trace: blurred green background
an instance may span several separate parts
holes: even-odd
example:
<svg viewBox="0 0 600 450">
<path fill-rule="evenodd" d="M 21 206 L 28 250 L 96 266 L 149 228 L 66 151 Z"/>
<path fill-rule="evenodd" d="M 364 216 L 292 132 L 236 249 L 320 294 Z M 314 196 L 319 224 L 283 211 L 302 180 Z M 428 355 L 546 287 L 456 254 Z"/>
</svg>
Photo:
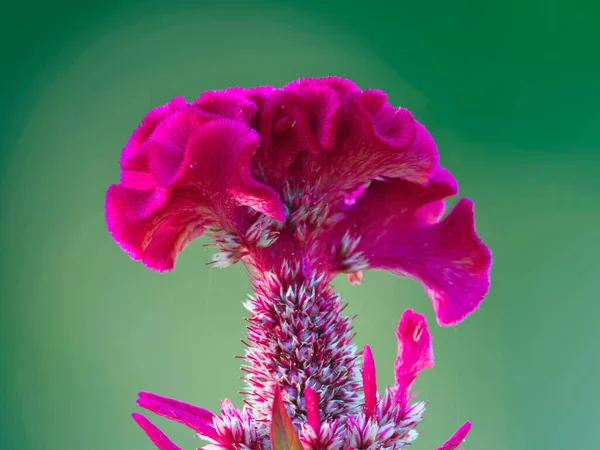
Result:
<svg viewBox="0 0 600 450">
<path fill-rule="evenodd" d="M 362 87 L 385 89 L 392 103 L 410 108 L 436 137 L 444 164 L 458 177 L 462 195 L 475 199 L 478 231 L 494 252 L 492 290 L 480 310 L 457 328 L 435 327 L 431 305 L 418 283 L 382 273 L 367 273 L 363 286 L 351 287 L 343 278 L 335 281 L 356 318 L 357 343 L 372 345 L 381 389 L 392 382 L 396 346 L 394 328 L 404 307 L 424 312 L 432 324 L 437 367 L 423 373 L 417 384 L 420 398 L 431 400 L 414 449 L 434 449 L 468 418 L 475 424 L 465 446 L 470 450 L 597 448 L 600 361 L 598 315 L 600 152 L 600 65 L 596 56 L 599 7 L 574 0 L 382 2 L 321 1 L 241 2 L 106 1 L 97 6 L 58 0 L 45 3 L 19 2 L 4 5 L 0 14 L 1 59 L 0 162 L 0 339 L 0 448 L 5 449 L 149 449 L 154 448 L 129 417 L 138 390 L 150 390 L 217 410 L 219 398 L 229 397 L 240 405 L 239 355 L 245 324 L 241 302 L 250 290 L 242 266 L 221 270 L 203 267 L 212 251 L 196 241 L 183 253 L 174 273 L 158 275 L 129 260 L 107 235 L 103 215 L 105 188 L 119 179 L 118 157 L 129 135 L 150 108 L 180 94 L 191 100 L 206 90 L 236 85 L 284 84 L 299 77 L 335 74 L 353 79 Z M 199 445 L 188 429 L 156 419 L 180 446 L 189 449 Z"/>
</svg>

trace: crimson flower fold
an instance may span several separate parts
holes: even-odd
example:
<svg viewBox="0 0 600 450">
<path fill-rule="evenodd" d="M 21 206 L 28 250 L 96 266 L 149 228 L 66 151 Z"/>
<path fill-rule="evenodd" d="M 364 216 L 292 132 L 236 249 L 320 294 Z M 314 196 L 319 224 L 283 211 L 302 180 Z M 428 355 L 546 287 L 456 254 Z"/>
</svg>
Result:
<svg viewBox="0 0 600 450">
<path fill-rule="evenodd" d="M 457 183 L 446 169 L 438 167 L 427 184 L 423 185 L 403 180 L 374 181 L 364 190 L 346 214 L 346 221 L 340 224 L 338 233 L 352 231 L 347 240 L 353 242 L 350 257 L 345 251 L 342 269 L 352 273 L 358 265 L 359 271 L 367 268 L 384 269 L 396 274 L 415 278 L 422 282 L 433 303 L 438 322 L 443 325 L 450 325 L 459 322 L 478 307 L 488 290 L 491 255 L 488 249 L 476 235 L 473 214 L 473 203 L 467 199 L 461 199 L 446 217 L 441 218 L 445 207 L 444 202 L 446 198 L 457 193 Z M 352 261 L 352 265 L 347 266 L 346 260 Z"/>
<path fill-rule="evenodd" d="M 444 326 L 460 322 L 480 305 L 489 287 L 490 252 L 476 234 L 471 200 L 463 199 L 443 218 L 445 199 L 458 193 L 457 183 L 449 172 L 439 165 L 437 147 L 430 133 L 405 109 L 392 106 L 382 91 L 360 88 L 347 79 L 332 77 L 299 80 L 277 89 L 269 86 L 208 91 L 190 104 L 180 97 L 149 112 L 124 148 L 121 159 L 121 182 L 109 188 L 106 201 L 107 225 L 113 237 L 131 257 L 158 271 L 172 270 L 178 255 L 188 243 L 205 233 L 221 251 L 212 262 L 223 267 L 241 260 L 259 270 L 283 264 L 290 253 L 303 254 L 329 278 L 345 272 L 353 285 L 362 282 L 365 269 L 380 269 L 419 280 L 432 300 L 438 322 Z"/>
</svg>

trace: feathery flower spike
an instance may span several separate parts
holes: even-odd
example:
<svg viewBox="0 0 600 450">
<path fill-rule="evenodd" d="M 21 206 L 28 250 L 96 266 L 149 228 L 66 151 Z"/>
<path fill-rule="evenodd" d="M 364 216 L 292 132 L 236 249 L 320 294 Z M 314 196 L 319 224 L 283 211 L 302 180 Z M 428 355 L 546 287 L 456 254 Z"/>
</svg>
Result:
<svg viewBox="0 0 600 450">
<path fill-rule="evenodd" d="M 424 317 L 408 309 L 402 316 L 397 331 L 399 350 L 395 367 L 396 383 L 381 396 L 377 392 L 375 366 L 370 348 L 365 346 L 362 366 L 352 339 L 351 320 L 343 315 L 342 298 L 332 290 L 331 280 L 344 272 L 352 284 L 360 284 L 367 269 L 381 269 L 420 280 L 432 301 L 440 325 L 456 324 L 478 308 L 488 289 L 491 254 L 475 233 L 472 201 L 462 198 L 444 219 L 444 199 L 457 193 L 456 180 L 438 164 L 437 148 L 430 134 L 406 109 L 390 106 L 383 91 L 361 89 L 343 78 L 302 79 L 282 87 L 233 88 L 205 93 L 190 104 L 180 97 L 149 112 L 122 151 L 120 183 L 109 187 L 106 200 L 106 217 L 109 231 L 123 250 L 155 271 L 172 270 L 178 255 L 191 240 L 205 234 L 218 250 L 210 264 L 223 268 L 240 261 L 248 267 L 254 293 L 245 304 L 250 314 L 244 371 L 248 388 L 246 404 L 240 411 L 227 400 L 222 402 L 220 415 L 192 405 L 145 392 L 139 393 L 138 406 L 187 426 L 210 444 L 205 448 L 267 450 L 404 448 L 418 436 L 415 429 L 424 411 L 424 402 L 412 403 L 411 388 L 419 371 L 433 366 L 431 339 Z M 134 418 L 158 448 L 172 450 L 179 448 L 143 416 L 134 413 Z M 439 450 L 455 449 L 470 430 L 468 421 Z"/>
</svg>

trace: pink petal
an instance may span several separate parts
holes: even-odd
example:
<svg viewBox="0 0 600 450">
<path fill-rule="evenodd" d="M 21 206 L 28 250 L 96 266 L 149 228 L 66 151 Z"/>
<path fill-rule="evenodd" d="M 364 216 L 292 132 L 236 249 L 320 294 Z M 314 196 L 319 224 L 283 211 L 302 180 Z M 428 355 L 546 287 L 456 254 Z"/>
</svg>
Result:
<svg viewBox="0 0 600 450">
<path fill-rule="evenodd" d="M 293 130 L 301 146 L 318 156 L 324 150 L 331 150 L 333 147 L 343 106 L 343 102 L 336 90 L 323 84 L 307 84 L 301 89 L 287 87 L 286 107 L 292 110 Z"/>
<path fill-rule="evenodd" d="M 441 446 L 436 450 L 453 450 L 457 449 L 459 445 L 463 442 L 466 436 L 469 432 L 471 428 L 471 422 L 466 422 Z"/>
<path fill-rule="evenodd" d="M 270 217 L 281 221 L 285 220 L 285 208 L 278 195 L 272 188 L 260 183 L 253 178 L 250 168 L 250 161 L 260 143 L 260 135 L 255 131 L 244 124 L 226 119 L 218 119 L 208 123 L 201 127 L 191 136 L 186 153 L 185 165 L 187 173 L 186 182 L 192 182 L 211 199 L 228 193 L 238 204 L 248 206 Z"/>
<path fill-rule="evenodd" d="M 332 88 L 339 92 L 342 97 L 348 97 L 360 91 L 356 84 L 349 80 L 344 78 L 333 76 L 320 78 L 305 78 L 294 81 L 285 86 L 284 89 L 288 90 L 301 89 L 313 86 L 327 86 Z"/>
<path fill-rule="evenodd" d="M 383 92 L 372 90 L 360 91 L 352 82 L 334 77 L 322 79 L 302 79 L 283 87 L 293 101 L 291 106 L 286 106 L 291 112 L 295 134 L 301 149 L 313 154 L 300 156 L 296 169 L 298 179 L 323 191 L 342 192 L 381 177 L 401 178 L 425 184 L 438 162 L 437 148 L 428 132 L 418 123 L 406 109 L 392 107 Z M 324 154 L 320 154 L 321 149 L 327 150 Z"/>
<path fill-rule="evenodd" d="M 364 410 L 366 417 L 371 417 L 376 414 L 377 406 L 377 386 L 375 365 L 371 350 L 369 346 L 365 345 L 363 353 L 363 365 L 362 370 L 363 386 L 365 401 Z"/>
<path fill-rule="evenodd" d="M 277 220 L 285 220 L 285 208 L 278 195 L 273 189 L 255 180 L 251 174 L 250 161 L 260 142 L 260 135 L 246 125 L 226 119 L 218 119 L 202 124 L 203 117 L 188 109 L 173 114 L 158 127 L 146 146 L 151 148 L 150 152 L 154 178 L 163 185 L 174 184 L 168 188 L 159 186 L 148 190 L 137 190 L 118 185 L 112 186 L 107 193 L 106 213 L 109 230 L 119 245 L 135 259 L 140 259 L 149 267 L 159 271 L 172 269 L 178 255 L 189 242 L 202 234 L 205 226 L 210 224 L 236 230 L 243 219 L 240 205 L 248 206 Z M 185 144 L 183 152 L 179 149 Z"/>
<path fill-rule="evenodd" d="M 443 200 L 439 200 L 426 204 L 414 211 L 414 219 L 418 222 L 424 224 L 431 225 L 438 222 L 441 218 L 446 208 L 446 202 Z"/>
<path fill-rule="evenodd" d="M 111 207 L 118 209 L 125 219 L 136 220 L 144 219 L 161 210 L 167 203 L 170 197 L 171 191 L 167 189 L 161 188 L 149 190 L 138 190 L 118 185 L 112 185 L 107 192 L 111 200 Z"/>
<path fill-rule="evenodd" d="M 410 112 L 403 108 L 395 108 L 388 103 L 385 94 L 379 91 L 365 91 L 350 100 L 348 114 L 348 121 L 338 137 L 336 164 L 338 168 L 348 166 L 361 183 L 382 177 L 399 178 L 422 184 L 428 180 L 437 166 L 438 158 L 437 148 L 431 136 L 425 128 L 415 120 Z"/>
<path fill-rule="evenodd" d="M 185 411 L 193 415 L 204 422 L 212 424 L 212 421 L 215 416 L 214 413 L 206 409 L 170 398 L 165 397 L 152 393 L 143 391 L 138 393 L 138 397 L 141 399 L 145 399 L 161 403 L 175 407 L 183 411 Z"/>
<path fill-rule="evenodd" d="M 311 89 L 311 101 L 309 104 L 308 117 L 308 121 L 321 146 L 326 150 L 330 150 L 333 148 L 337 133 L 337 129 L 340 118 L 343 103 L 336 91 L 326 86 L 316 86 Z"/>
<path fill-rule="evenodd" d="M 491 264 L 491 255 L 488 249 L 478 238 L 475 231 L 473 212 L 473 203 L 467 199 L 461 199 L 447 217 L 435 225 L 398 236 L 389 236 L 390 239 L 381 239 L 380 245 L 389 247 L 371 259 L 371 264 L 375 267 L 384 268 L 400 275 L 408 275 L 419 279 L 432 300 L 438 323 L 442 325 L 451 325 L 459 322 L 479 307 L 489 288 L 489 272 Z M 390 255 L 393 250 L 396 255 Z"/>
<path fill-rule="evenodd" d="M 141 125 L 136 129 L 130 138 L 122 153 L 120 163 L 123 170 L 131 170 L 143 172 L 147 172 L 147 155 L 142 149 L 143 144 L 145 143 L 160 123 L 174 112 L 185 107 L 187 103 L 183 97 L 176 97 L 168 103 L 157 107 L 148 112 L 142 121 Z"/>
<path fill-rule="evenodd" d="M 193 106 L 216 118 L 227 118 L 243 122 L 245 124 L 250 124 L 253 120 L 258 109 L 257 105 L 245 96 L 246 90 L 239 88 L 231 88 L 223 91 L 209 91 L 202 94 L 199 99 L 193 102 Z"/>
<path fill-rule="evenodd" d="M 209 411 L 202 408 L 172 399 L 159 396 L 155 394 L 141 392 L 137 402 L 139 406 L 174 421 L 181 423 L 198 432 L 201 436 L 215 440 L 218 436 L 213 426 L 212 421 L 214 414 Z"/>
<path fill-rule="evenodd" d="M 106 201 L 106 217 L 108 229 L 115 240 L 134 260 L 142 260 L 148 267 L 158 271 L 171 270 L 178 255 L 189 242 L 202 234 L 205 225 L 215 221 L 202 204 L 202 198 L 192 191 L 179 190 L 175 193 L 168 191 L 139 191 L 114 184 L 108 189 Z"/>
<path fill-rule="evenodd" d="M 348 212 L 349 222 L 355 223 L 360 229 L 367 230 L 374 228 L 382 231 L 381 223 L 385 223 L 387 227 L 398 227 L 407 228 L 424 225 L 436 222 L 433 218 L 441 214 L 442 200 L 457 193 L 458 189 L 456 182 L 448 170 L 437 166 L 426 186 L 400 179 L 396 179 L 385 181 L 373 181 L 367 188 L 361 187 L 346 196 L 349 200 L 349 206 L 353 206 Z"/>
<path fill-rule="evenodd" d="M 259 107 L 257 118 L 257 129 L 261 134 L 262 142 L 252 161 L 253 169 L 257 178 L 281 192 L 289 185 L 297 182 L 305 185 L 307 181 L 305 172 L 313 169 L 301 167 L 302 153 L 307 152 L 316 155 L 333 148 L 336 137 L 343 101 L 336 89 L 313 79 L 296 81 L 282 89 L 267 87 L 251 89 L 249 95 Z M 292 169 L 292 164 L 297 164 Z"/>
<path fill-rule="evenodd" d="M 173 113 L 157 127 L 151 137 L 145 145 L 148 156 L 150 170 L 157 183 L 163 186 L 172 186 L 181 176 L 185 169 L 182 165 L 187 145 L 191 135 L 208 120 L 207 115 L 193 108 L 188 108 Z"/>
<path fill-rule="evenodd" d="M 438 158 L 436 147 L 426 130 L 414 120 L 409 112 L 401 108 L 394 108 L 387 104 L 373 117 L 365 110 L 358 99 L 353 99 L 350 103 L 344 120 L 340 124 L 334 147 L 331 151 L 317 159 L 308 160 L 306 170 L 310 175 L 313 184 L 322 183 L 322 188 L 335 187 L 341 191 L 352 190 L 364 184 L 383 177 L 398 178 L 423 184 L 429 180 L 436 167 Z"/>
<path fill-rule="evenodd" d="M 403 163 L 405 167 L 400 168 L 402 172 L 401 178 L 418 183 L 425 183 L 428 179 L 428 175 L 431 175 L 437 167 L 439 157 L 436 144 L 433 138 L 426 128 L 419 122 L 415 120 L 415 136 L 412 142 L 406 151 L 408 155 Z M 397 177 L 397 175 L 388 174 L 391 177 Z"/>
<path fill-rule="evenodd" d="M 387 102 L 387 96 L 384 92 L 376 90 L 365 90 L 360 97 L 360 104 L 371 118 L 369 130 L 372 133 L 379 139 L 390 147 L 395 148 L 406 148 L 412 143 L 415 137 L 415 123 L 412 115 L 408 110 L 401 108 L 395 108 Z"/>
<path fill-rule="evenodd" d="M 319 433 L 321 427 L 320 414 L 319 401 L 319 397 L 318 393 L 311 388 L 306 386 L 305 393 L 305 400 L 307 415 L 307 419 L 308 423 L 314 431 L 315 433 Z"/>
<path fill-rule="evenodd" d="M 159 450 L 183 450 L 176 445 L 157 427 L 150 422 L 147 418 L 142 415 L 137 413 L 133 413 L 132 416 L 133 418 L 143 430 Z"/>
<path fill-rule="evenodd" d="M 130 188 L 141 190 L 147 190 L 154 189 L 157 185 L 155 180 L 151 173 L 132 170 L 122 170 L 120 181 L 123 186 Z"/>
<path fill-rule="evenodd" d="M 281 193 L 290 179 L 288 170 L 300 151 L 296 136 L 292 131 L 292 125 L 291 108 L 287 104 L 287 94 L 282 90 L 268 87 L 250 89 L 249 95 L 259 107 L 257 115 L 257 130 L 261 136 L 261 144 L 252 159 L 252 169 L 257 179 L 272 187 Z"/>
<path fill-rule="evenodd" d="M 456 193 L 456 184 L 448 172 L 439 168 L 426 186 L 399 180 L 384 182 L 373 182 L 359 198 L 348 216 L 348 220 L 339 226 L 343 229 L 351 229 L 361 239 L 357 247 L 367 260 L 371 268 L 385 269 L 395 274 L 412 277 L 421 281 L 432 300 L 438 321 L 442 326 L 459 322 L 476 309 L 483 299 L 489 287 L 490 252 L 475 233 L 472 202 L 463 198 L 445 219 L 437 223 L 443 207 L 443 198 Z M 344 231 L 337 231 L 338 235 L 342 235 Z"/>
<path fill-rule="evenodd" d="M 138 260 L 144 256 L 142 246 L 152 221 L 149 217 L 154 213 L 162 209 L 168 200 L 168 191 L 161 195 L 157 195 L 154 190 L 138 190 L 118 185 L 113 185 L 107 190 L 106 203 L 106 220 L 109 231 L 115 240 L 133 259 Z"/>
<path fill-rule="evenodd" d="M 427 327 L 426 319 L 423 316 L 408 309 L 403 314 L 399 322 L 397 331 L 398 345 L 398 355 L 394 367 L 396 383 L 394 388 L 397 401 L 405 408 L 412 385 L 417 376 L 423 369 L 433 367 L 433 352 L 431 344 L 431 337 Z"/>
</svg>

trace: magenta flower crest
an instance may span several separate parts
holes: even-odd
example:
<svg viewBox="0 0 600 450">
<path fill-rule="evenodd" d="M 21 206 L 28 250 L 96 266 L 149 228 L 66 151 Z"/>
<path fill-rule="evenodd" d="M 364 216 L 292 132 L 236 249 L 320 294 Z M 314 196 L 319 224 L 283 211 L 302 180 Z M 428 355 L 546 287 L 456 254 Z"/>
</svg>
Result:
<svg viewBox="0 0 600 450">
<path fill-rule="evenodd" d="M 490 252 L 475 234 L 472 201 L 462 198 L 444 218 L 445 199 L 457 193 L 457 185 L 450 173 L 439 165 L 436 145 L 427 130 L 405 109 L 392 107 L 382 91 L 362 90 L 346 79 L 332 78 L 299 80 L 282 88 L 264 87 L 207 92 L 190 104 L 180 97 L 149 112 L 122 151 L 120 184 L 109 187 L 106 203 L 107 226 L 113 237 L 131 257 L 158 271 L 173 270 L 177 256 L 191 240 L 206 234 L 218 250 L 210 264 L 223 268 L 240 261 L 248 267 L 254 292 L 245 305 L 250 314 L 245 356 L 246 404 L 241 410 L 224 400 L 220 414 L 154 394 L 140 393 L 138 405 L 191 428 L 212 447 L 227 449 L 398 449 L 409 445 L 417 436 L 416 428 L 425 410 L 423 402 L 413 402 L 412 386 L 419 371 L 433 366 L 431 339 L 424 317 L 408 309 L 397 326 L 398 356 L 395 366 L 395 385 L 379 395 L 375 380 L 375 365 L 368 345 L 360 356 L 352 342 L 351 319 L 343 315 L 343 303 L 330 284 L 336 274 L 346 273 L 351 283 L 361 283 L 366 269 L 380 269 L 419 280 L 431 299 L 440 325 L 457 324 L 478 307 L 489 287 Z M 159 449 L 179 449 L 157 428 L 137 412 L 133 417 Z M 467 421 L 439 450 L 457 449 L 471 427 Z"/>
</svg>

